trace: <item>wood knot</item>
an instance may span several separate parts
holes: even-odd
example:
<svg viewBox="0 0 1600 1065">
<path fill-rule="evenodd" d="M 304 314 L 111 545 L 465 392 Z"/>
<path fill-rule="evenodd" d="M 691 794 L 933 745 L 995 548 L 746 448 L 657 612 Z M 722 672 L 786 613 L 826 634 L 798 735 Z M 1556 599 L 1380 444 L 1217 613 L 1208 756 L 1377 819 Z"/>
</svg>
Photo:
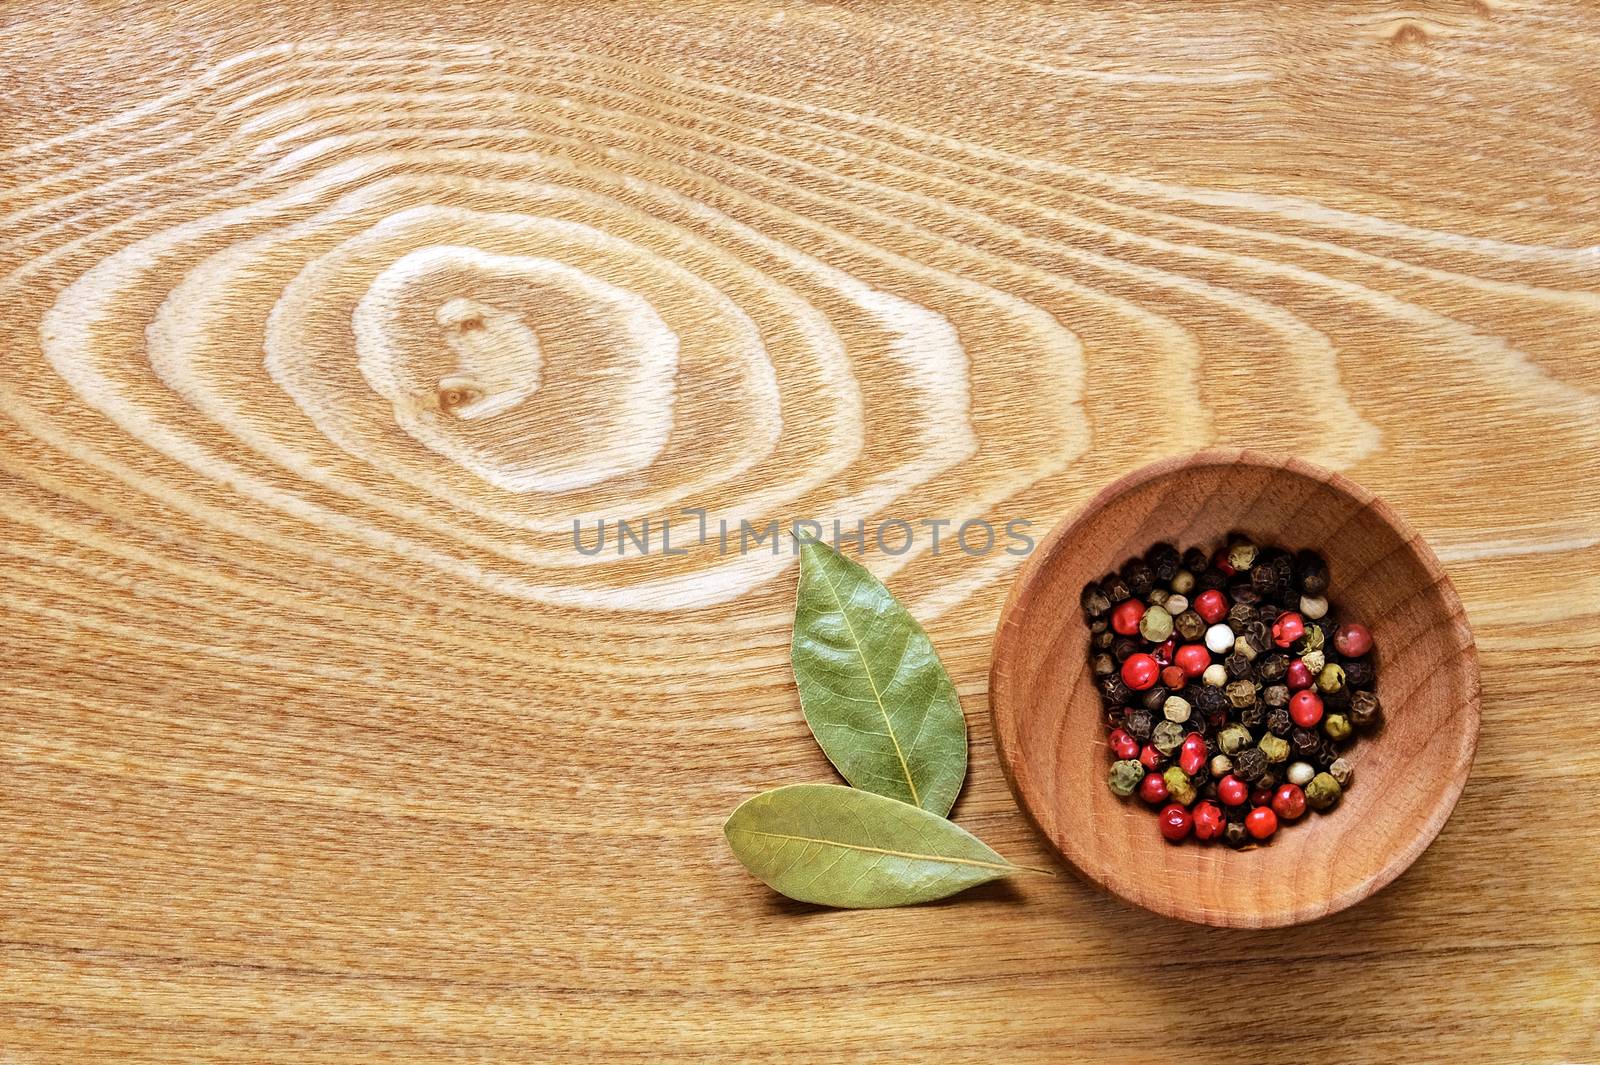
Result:
<svg viewBox="0 0 1600 1065">
<path fill-rule="evenodd" d="M 473 378 L 453 376 L 441 379 L 438 385 L 437 398 L 439 409 L 447 414 L 483 399 L 485 392 Z"/>
<path fill-rule="evenodd" d="M 1401 24 L 1391 36 L 1391 42 L 1400 45 L 1418 45 L 1427 43 L 1428 35 L 1424 28 L 1418 23 L 1406 21 Z"/>
</svg>

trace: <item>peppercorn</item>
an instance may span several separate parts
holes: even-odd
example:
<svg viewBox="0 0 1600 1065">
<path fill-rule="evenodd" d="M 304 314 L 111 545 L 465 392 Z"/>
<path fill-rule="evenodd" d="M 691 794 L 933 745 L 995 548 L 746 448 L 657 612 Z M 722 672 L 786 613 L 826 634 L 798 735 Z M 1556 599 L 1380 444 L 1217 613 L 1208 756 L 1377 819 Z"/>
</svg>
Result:
<svg viewBox="0 0 1600 1065">
<path fill-rule="evenodd" d="M 1289 736 L 1289 745 L 1295 757 L 1302 760 L 1314 761 L 1321 748 L 1321 739 L 1312 728 L 1298 727 L 1292 730 Z"/>
<path fill-rule="evenodd" d="M 1163 666 L 1160 676 L 1160 685 L 1168 689 L 1181 687 L 1185 679 L 1182 669 L 1176 665 Z"/>
<path fill-rule="evenodd" d="M 1372 635 L 1366 626 L 1354 622 L 1341 625 L 1336 630 L 1333 638 L 1334 646 L 1340 655 L 1350 658 L 1359 658 L 1369 653 L 1373 645 Z"/>
<path fill-rule="evenodd" d="M 1174 628 L 1172 615 L 1159 605 L 1154 605 L 1147 609 L 1143 615 L 1139 627 L 1139 633 L 1148 641 L 1158 644 L 1164 642 L 1172 633 Z"/>
<path fill-rule="evenodd" d="M 1188 775 L 1179 766 L 1171 766 L 1164 771 L 1163 778 L 1167 792 L 1171 799 L 1185 806 L 1192 804 L 1197 797 L 1195 789 Z"/>
<path fill-rule="evenodd" d="M 1250 841 L 1250 837 L 1242 820 L 1229 820 L 1224 829 L 1223 840 L 1226 845 L 1235 849 L 1239 849 L 1247 845 Z"/>
<path fill-rule="evenodd" d="M 1255 622 L 1258 615 L 1255 607 L 1250 604 L 1236 601 L 1230 608 L 1225 620 L 1229 626 L 1237 632 L 1242 632 L 1246 626 Z"/>
<path fill-rule="evenodd" d="M 1124 661 L 1136 654 L 1140 653 L 1144 643 L 1135 637 L 1125 636 L 1118 636 L 1112 646 L 1112 653 L 1119 663 Z"/>
<path fill-rule="evenodd" d="M 1153 648 L 1150 653 L 1162 667 L 1172 664 L 1176 643 L 1175 639 L 1169 638 Z"/>
<path fill-rule="evenodd" d="M 1206 773 L 1204 767 L 1207 759 L 1207 749 L 1204 737 L 1197 733 L 1192 732 L 1185 736 L 1179 752 L 1178 767 L 1193 779 Z"/>
<path fill-rule="evenodd" d="M 1348 759 L 1340 757 L 1333 760 L 1326 771 L 1340 785 L 1341 789 L 1348 787 L 1353 775 L 1353 767 Z"/>
<path fill-rule="evenodd" d="M 1112 656 L 1106 653 L 1101 653 L 1094 656 L 1091 660 L 1092 672 L 1099 677 L 1107 676 L 1116 672 L 1118 667 Z"/>
<path fill-rule="evenodd" d="M 1257 747 L 1266 758 L 1269 764 L 1280 764 L 1287 761 L 1290 753 L 1290 745 L 1286 740 L 1269 732 L 1258 741 Z"/>
<path fill-rule="evenodd" d="M 1315 685 L 1319 692 L 1325 695 L 1342 690 L 1345 684 L 1345 674 L 1343 668 L 1335 663 L 1327 663 L 1317 676 Z"/>
<path fill-rule="evenodd" d="M 1170 587 L 1176 594 L 1186 596 L 1194 590 L 1195 584 L 1195 578 L 1193 573 L 1187 569 L 1179 569 L 1170 582 Z"/>
<path fill-rule="evenodd" d="M 1336 779 L 1326 771 L 1317 774 L 1304 789 L 1306 801 L 1311 808 L 1320 812 L 1329 809 L 1340 800 L 1342 790 Z"/>
<path fill-rule="evenodd" d="M 1244 636 L 1240 635 L 1236 637 L 1232 654 L 1242 656 L 1247 664 L 1252 663 L 1258 656 L 1259 651 L 1252 647 Z"/>
<path fill-rule="evenodd" d="M 1287 686 L 1280 684 L 1275 684 L 1264 688 L 1262 692 L 1262 700 L 1268 707 L 1275 708 L 1282 707 L 1286 708 L 1290 699 L 1290 692 Z"/>
<path fill-rule="evenodd" d="M 1236 680 L 1248 677 L 1252 670 L 1250 659 L 1236 651 L 1224 659 L 1223 665 L 1229 677 Z"/>
<path fill-rule="evenodd" d="M 1273 650 L 1270 625 L 1263 620 L 1255 620 L 1246 625 L 1242 634 L 1243 638 L 1258 655 Z"/>
<path fill-rule="evenodd" d="M 1175 618 L 1185 612 L 1189 605 L 1187 597 L 1178 593 L 1174 593 L 1167 596 L 1161 604 L 1168 614 Z"/>
<path fill-rule="evenodd" d="M 1284 612 L 1282 608 L 1273 603 L 1268 602 L 1261 605 L 1258 609 L 1258 616 L 1259 622 L 1265 624 L 1268 628 L 1268 639 L 1271 639 L 1270 628 Z"/>
<path fill-rule="evenodd" d="M 1177 615 L 1174 621 L 1175 630 L 1180 639 L 1187 643 L 1194 643 L 1202 640 L 1208 626 L 1204 620 L 1193 608 L 1192 603 L 1189 608 Z"/>
<path fill-rule="evenodd" d="M 1185 733 L 1181 725 L 1175 722 L 1164 720 L 1156 724 L 1152 732 L 1151 741 L 1162 754 L 1169 756 L 1181 745 Z"/>
<path fill-rule="evenodd" d="M 1137 760 L 1117 760 L 1112 765 L 1108 781 L 1108 785 L 1115 794 L 1124 797 L 1131 795 L 1145 777 L 1145 770 Z"/>
<path fill-rule="evenodd" d="M 1288 737 L 1293 727 L 1292 719 L 1286 707 L 1280 706 L 1269 708 L 1265 720 L 1266 727 L 1272 734 L 1281 737 Z"/>
<path fill-rule="evenodd" d="M 1327 599 L 1319 596 L 1302 595 L 1299 601 L 1299 612 L 1309 620 L 1319 620 L 1326 616 L 1329 606 Z"/>
<path fill-rule="evenodd" d="M 1160 831 L 1164 838 L 1172 842 L 1179 842 L 1189 834 L 1192 826 L 1192 818 L 1188 810 L 1176 803 L 1164 807 L 1158 818 Z"/>
<path fill-rule="evenodd" d="M 1295 558 L 1295 568 L 1299 575 L 1299 586 L 1302 592 L 1311 595 L 1320 595 L 1327 589 L 1329 578 L 1328 566 L 1321 556 L 1311 551 L 1301 551 Z"/>
<path fill-rule="evenodd" d="M 1324 653 L 1319 650 L 1308 650 L 1299 658 L 1312 678 L 1316 678 L 1325 667 L 1326 661 Z"/>
<path fill-rule="evenodd" d="M 1254 565 L 1258 554 L 1257 546 L 1247 540 L 1237 540 L 1230 544 L 1227 555 L 1229 563 L 1238 571 L 1248 570 Z"/>
<path fill-rule="evenodd" d="M 1181 561 L 1184 569 L 1196 573 L 1200 572 L 1206 569 L 1209 563 L 1209 557 L 1204 549 L 1197 545 L 1187 548 L 1183 553 Z"/>
<path fill-rule="evenodd" d="M 1234 757 L 1234 771 L 1233 775 L 1247 782 L 1256 782 L 1267 770 L 1267 760 L 1265 754 L 1258 747 L 1248 747 L 1239 751 Z"/>
<path fill-rule="evenodd" d="M 1211 662 L 1210 655 L 1205 646 L 1189 643 L 1179 647 L 1174 653 L 1174 664 L 1181 669 L 1185 677 L 1192 678 L 1202 675 Z"/>
<path fill-rule="evenodd" d="M 1215 625 L 1223 621 L 1227 614 L 1229 604 L 1222 592 L 1214 588 L 1207 590 L 1192 598 L 1192 609 L 1209 625 Z"/>
<path fill-rule="evenodd" d="M 1379 698 L 1374 692 L 1364 690 L 1351 693 L 1348 717 L 1354 725 L 1364 728 L 1369 727 L 1376 723 L 1381 716 L 1381 706 Z"/>
<path fill-rule="evenodd" d="M 1227 754 L 1219 753 L 1210 758 L 1209 771 L 1214 778 L 1222 778 L 1232 771 L 1232 761 Z"/>
<path fill-rule="evenodd" d="M 1297 613 L 1290 612 L 1279 615 L 1272 624 L 1272 633 L 1274 644 L 1281 648 L 1288 648 L 1304 636 L 1306 629 L 1303 618 Z"/>
<path fill-rule="evenodd" d="M 1167 721 L 1182 723 L 1189 721 L 1192 710 L 1190 703 L 1180 696 L 1173 695 L 1166 698 L 1163 704 L 1163 713 Z"/>
<path fill-rule="evenodd" d="M 1113 674 L 1100 679 L 1099 686 L 1103 701 L 1110 705 L 1122 705 L 1129 701 L 1131 691 L 1118 674 Z"/>
<path fill-rule="evenodd" d="M 1275 769 L 1269 766 L 1268 771 L 1256 782 L 1255 787 L 1263 789 L 1269 792 L 1276 789 L 1281 782 L 1278 774 Z"/>
<path fill-rule="evenodd" d="M 1080 599 L 1081 608 L 1086 616 L 1093 618 L 1099 618 L 1108 613 L 1111 607 L 1111 601 L 1102 588 L 1097 582 L 1089 582 L 1082 591 Z"/>
<path fill-rule="evenodd" d="M 1119 572 L 1128 585 L 1132 596 L 1141 599 L 1146 597 L 1154 585 L 1155 577 L 1153 570 L 1143 559 L 1133 558 L 1126 561 Z"/>
<path fill-rule="evenodd" d="M 1297 657 L 1288 662 L 1285 673 L 1285 682 L 1290 691 L 1299 691 L 1312 686 L 1313 677 L 1302 659 Z"/>
<path fill-rule="evenodd" d="M 1303 658 L 1310 651 L 1324 651 L 1326 646 L 1326 631 L 1321 625 L 1310 625 L 1305 628 L 1304 632 L 1294 645 Z"/>
<path fill-rule="evenodd" d="M 1259 656 L 1255 661 L 1257 677 L 1264 683 L 1270 684 L 1283 680 L 1287 673 L 1288 659 L 1282 654 L 1273 653 Z"/>
<path fill-rule="evenodd" d="M 1146 598 L 1146 601 L 1153 606 L 1164 606 L 1171 593 L 1167 590 L 1158 586 L 1152 589 Z"/>
<path fill-rule="evenodd" d="M 1228 705 L 1226 697 L 1222 688 L 1208 682 L 1194 692 L 1193 703 L 1201 712 L 1209 717 L 1212 713 L 1225 712 Z"/>
<path fill-rule="evenodd" d="M 1169 583 L 1176 575 L 1180 567 L 1181 561 L 1180 555 L 1176 547 L 1170 543 L 1161 542 L 1154 545 L 1146 552 L 1145 559 L 1157 580 Z"/>
<path fill-rule="evenodd" d="M 1368 689 L 1373 686 L 1375 679 L 1375 670 L 1371 662 L 1365 659 L 1355 659 L 1344 662 L 1344 668 L 1347 687 L 1354 689 Z"/>
<path fill-rule="evenodd" d="M 1212 687 L 1220 688 L 1227 683 L 1228 679 L 1226 668 L 1222 663 L 1213 663 L 1206 668 L 1202 676 L 1204 683 Z"/>
<path fill-rule="evenodd" d="M 1115 639 L 1115 633 L 1108 629 L 1093 634 L 1090 642 L 1093 649 L 1098 651 L 1105 650 L 1109 650 L 1112 646 Z"/>
<path fill-rule="evenodd" d="M 1303 788 L 1307 784 L 1314 778 L 1316 771 L 1311 763 L 1304 761 L 1296 761 L 1287 766 L 1286 777 L 1287 781 Z"/>
<path fill-rule="evenodd" d="M 1349 717 L 1343 714 L 1335 713 L 1326 716 L 1322 723 L 1322 727 L 1328 738 L 1336 742 L 1342 741 L 1349 738 L 1353 731 L 1352 723 Z"/>
<path fill-rule="evenodd" d="M 1270 806 L 1278 817 L 1286 821 L 1293 821 L 1304 815 L 1306 808 L 1306 799 L 1301 787 L 1292 783 L 1285 783 L 1275 790 Z"/>
<path fill-rule="evenodd" d="M 1167 801 L 1169 793 L 1163 773 L 1150 772 L 1145 775 L 1138 785 L 1138 794 L 1141 799 L 1152 805 L 1159 805 Z"/>
<path fill-rule="evenodd" d="M 1245 820 L 1245 828 L 1254 839 L 1263 840 L 1271 837 L 1277 829 L 1278 825 L 1277 816 L 1271 807 L 1263 805 L 1251 810 Z"/>
<path fill-rule="evenodd" d="M 1121 669 L 1122 680 L 1131 689 L 1137 691 L 1147 690 L 1154 686 L 1159 677 L 1160 667 L 1154 657 L 1148 654 L 1136 653 L 1124 660 Z"/>
<path fill-rule="evenodd" d="M 1113 629 L 1120 635 L 1130 637 L 1137 634 L 1146 608 L 1140 601 L 1131 598 L 1118 603 L 1112 611 L 1110 617 Z"/>
<path fill-rule="evenodd" d="M 1236 755 L 1251 745 L 1255 741 L 1248 728 L 1236 724 L 1228 726 L 1220 731 L 1218 735 L 1218 745 L 1224 755 Z"/>
<path fill-rule="evenodd" d="M 1141 749 L 1138 760 L 1147 771 L 1154 771 L 1165 767 L 1167 760 L 1152 744 L 1146 743 Z"/>
<path fill-rule="evenodd" d="M 1194 836 L 1201 841 L 1210 841 L 1219 837 L 1224 833 L 1225 819 L 1222 809 L 1216 803 L 1204 801 L 1197 804 L 1192 811 Z"/>
<path fill-rule="evenodd" d="M 1158 684 L 1142 692 L 1135 693 L 1137 704 L 1155 713 L 1160 713 L 1169 693 L 1167 688 Z"/>
<path fill-rule="evenodd" d="M 1257 697 L 1257 686 L 1252 680 L 1238 679 L 1227 684 L 1224 690 L 1230 704 L 1238 710 L 1253 704 Z"/>
<path fill-rule="evenodd" d="M 1221 777 L 1217 783 L 1219 799 L 1227 806 L 1238 806 L 1243 804 L 1248 800 L 1249 785 L 1236 774 L 1229 774 Z"/>
<path fill-rule="evenodd" d="M 1252 729 L 1260 728 L 1264 723 L 1266 712 L 1265 706 L 1259 700 L 1251 705 L 1239 710 L 1239 719 L 1241 723 Z"/>
<path fill-rule="evenodd" d="M 1252 807 L 1264 807 L 1269 805 L 1273 794 L 1273 788 L 1267 786 L 1268 774 L 1264 774 L 1261 780 L 1251 787 L 1249 802 Z"/>
<path fill-rule="evenodd" d="M 1148 742 L 1151 738 L 1154 725 L 1154 717 L 1149 711 L 1142 708 L 1131 708 L 1125 713 L 1124 728 L 1133 736 L 1141 742 Z"/>
<path fill-rule="evenodd" d="M 1261 597 L 1255 590 L 1248 574 L 1242 574 L 1234 577 L 1228 584 L 1228 593 L 1232 601 L 1241 602 L 1250 606 L 1255 606 L 1261 602 Z"/>
</svg>

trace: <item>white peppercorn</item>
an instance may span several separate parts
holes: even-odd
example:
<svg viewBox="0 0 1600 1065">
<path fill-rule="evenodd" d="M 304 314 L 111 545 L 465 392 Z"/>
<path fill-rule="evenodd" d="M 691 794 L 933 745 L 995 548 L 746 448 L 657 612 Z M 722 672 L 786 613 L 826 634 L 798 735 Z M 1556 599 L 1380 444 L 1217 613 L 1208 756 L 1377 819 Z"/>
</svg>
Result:
<svg viewBox="0 0 1600 1065">
<path fill-rule="evenodd" d="M 1303 761 L 1297 761 L 1290 764 L 1287 770 L 1286 775 L 1288 782 L 1304 788 L 1316 775 L 1316 770 L 1310 763 Z"/>
</svg>

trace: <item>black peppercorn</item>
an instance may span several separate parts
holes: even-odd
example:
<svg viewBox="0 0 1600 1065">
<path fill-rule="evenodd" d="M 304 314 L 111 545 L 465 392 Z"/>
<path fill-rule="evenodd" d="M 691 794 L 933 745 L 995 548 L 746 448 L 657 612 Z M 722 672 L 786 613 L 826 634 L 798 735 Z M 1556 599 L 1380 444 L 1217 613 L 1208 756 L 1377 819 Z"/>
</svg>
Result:
<svg viewBox="0 0 1600 1065">
<path fill-rule="evenodd" d="M 1111 655 L 1103 652 L 1094 656 L 1091 661 L 1093 673 L 1097 676 L 1107 676 L 1117 671 L 1117 665 Z"/>
<path fill-rule="evenodd" d="M 1361 690 L 1353 693 L 1350 698 L 1348 715 L 1352 723 L 1359 727 L 1366 728 L 1376 723 L 1381 715 L 1381 706 L 1378 696 L 1370 690 Z"/>
<path fill-rule="evenodd" d="M 1239 721 L 1250 728 L 1255 729 L 1263 725 L 1267 710 L 1258 700 L 1250 706 L 1243 708 L 1239 711 Z"/>
<path fill-rule="evenodd" d="M 1294 727 L 1292 718 L 1286 706 L 1278 706 L 1269 709 L 1265 721 L 1267 729 L 1273 734 L 1280 737 L 1288 737 Z"/>
<path fill-rule="evenodd" d="M 1086 616 L 1093 618 L 1098 618 L 1108 613 L 1112 605 L 1110 600 L 1098 583 L 1090 582 L 1083 590 L 1080 601 L 1083 610 Z"/>
<path fill-rule="evenodd" d="M 1129 559 L 1121 569 L 1121 575 L 1129 587 L 1132 597 L 1142 600 L 1146 598 L 1154 586 L 1155 576 L 1151 567 L 1143 559 Z"/>
<path fill-rule="evenodd" d="M 1287 707 L 1291 694 L 1287 686 L 1280 684 L 1274 684 L 1265 688 L 1262 693 L 1263 702 L 1270 708 Z"/>
<path fill-rule="evenodd" d="M 1197 593 L 1212 590 L 1222 590 L 1226 589 L 1227 577 L 1218 570 L 1210 569 L 1196 572 L 1195 590 Z"/>
<path fill-rule="evenodd" d="M 1224 667 L 1227 674 L 1231 679 L 1241 679 L 1249 677 L 1252 671 L 1252 660 L 1241 652 L 1235 651 L 1227 656 L 1224 660 Z"/>
<path fill-rule="evenodd" d="M 1256 662 L 1257 675 L 1262 682 L 1271 684 L 1283 680 L 1286 675 L 1288 662 L 1287 658 L 1280 654 L 1267 654 L 1259 657 Z"/>
<path fill-rule="evenodd" d="M 1242 633 L 1247 625 L 1254 621 L 1257 616 L 1256 608 L 1252 605 L 1236 601 L 1230 608 L 1227 615 L 1227 621 L 1230 627 L 1237 633 Z"/>
<path fill-rule="evenodd" d="M 1150 740 L 1155 722 L 1155 717 L 1150 711 L 1137 707 L 1126 710 L 1123 727 L 1136 739 L 1142 743 L 1146 743 Z"/>
<path fill-rule="evenodd" d="M 1274 645 L 1272 641 L 1270 627 L 1259 619 L 1247 624 L 1241 634 L 1251 648 L 1259 655 L 1272 649 Z"/>
<path fill-rule="evenodd" d="M 1314 730 L 1296 727 L 1292 730 L 1289 737 L 1290 748 L 1294 757 L 1300 760 L 1314 761 L 1322 748 L 1322 739 Z"/>
<path fill-rule="evenodd" d="M 1221 687 L 1202 684 L 1191 703 L 1208 716 L 1213 713 L 1226 711 L 1229 704 L 1225 693 Z"/>
<path fill-rule="evenodd" d="M 1134 654 L 1139 653 L 1143 650 L 1143 645 L 1137 638 L 1130 636 L 1118 636 L 1112 644 L 1112 651 L 1119 664 Z"/>
<path fill-rule="evenodd" d="M 1090 633 L 1098 633 L 1106 631 L 1110 628 L 1109 622 L 1106 617 L 1100 617 L 1092 620 L 1089 625 Z"/>
<path fill-rule="evenodd" d="M 1209 567 L 1209 557 L 1203 549 L 1197 546 L 1192 546 L 1184 551 L 1182 558 L 1182 567 L 1198 575 Z"/>
<path fill-rule="evenodd" d="M 1110 574 L 1100 582 L 1104 592 L 1112 604 L 1118 604 L 1133 596 L 1127 582 L 1118 574 Z"/>
<path fill-rule="evenodd" d="M 1169 543 L 1162 542 L 1155 545 L 1146 553 L 1146 560 L 1152 569 L 1157 580 L 1170 583 L 1180 567 L 1181 561 L 1179 553 L 1175 546 Z"/>
<path fill-rule="evenodd" d="M 1138 703 L 1153 712 L 1160 712 L 1169 696 L 1169 691 L 1165 686 L 1157 685 L 1139 694 Z"/>
<path fill-rule="evenodd" d="M 1229 597 L 1235 603 L 1253 607 L 1261 601 L 1261 597 L 1255 592 L 1247 576 L 1235 577 L 1229 587 Z"/>
<path fill-rule="evenodd" d="M 1257 747 L 1248 747 L 1233 756 L 1234 774 L 1248 783 L 1253 783 L 1259 780 L 1268 770 L 1267 756 Z"/>
<path fill-rule="evenodd" d="M 1241 679 L 1229 682 L 1224 688 L 1225 695 L 1229 703 L 1237 709 L 1242 709 L 1253 704 L 1257 698 L 1257 687 L 1252 681 Z"/>
<path fill-rule="evenodd" d="M 1270 627 L 1284 611 L 1276 604 L 1267 602 L 1260 604 L 1257 611 L 1258 621 Z"/>
<path fill-rule="evenodd" d="M 1301 551 L 1297 557 L 1295 567 L 1298 572 L 1300 589 L 1308 595 L 1320 595 L 1328 588 L 1329 574 L 1327 565 L 1320 555 L 1309 551 Z"/>
<path fill-rule="evenodd" d="M 1116 672 L 1100 679 L 1099 686 L 1103 701 L 1113 705 L 1122 705 L 1128 702 L 1133 692 Z"/>
<path fill-rule="evenodd" d="M 1350 689 L 1370 689 L 1375 681 L 1375 671 L 1370 660 L 1363 658 L 1343 661 L 1346 687 Z"/>
<path fill-rule="evenodd" d="M 1092 648 L 1098 651 L 1111 649 L 1117 634 L 1108 629 L 1092 634 L 1090 642 Z"/>
</svg>

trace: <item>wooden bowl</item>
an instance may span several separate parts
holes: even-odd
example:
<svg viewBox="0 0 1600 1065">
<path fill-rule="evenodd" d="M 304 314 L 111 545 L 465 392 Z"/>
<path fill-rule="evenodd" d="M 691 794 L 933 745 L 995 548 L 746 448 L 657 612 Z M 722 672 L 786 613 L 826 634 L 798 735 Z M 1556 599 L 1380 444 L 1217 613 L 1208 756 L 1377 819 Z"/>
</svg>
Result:
<svg viewBox="0 0 1600 1065">
<path fill-rule="evenodd" d="M 1018 802 L 1061 856 L 1087 880 L 1154 912 L 1199 923 L 1239 927 L 1281 926 L 1312 920 L 1359 902 L 1400 875 L 1437 836 L 1463 789 L 1474 755 L 1480 719 L 1480 684 L 1475 644 L 1462 604 L 1432 551 L 1385 502 L 1342 476 L 1303 462 L 1236 450 L 1214 450 L 1156 463 L 1116 481 L 1044 541 L 1017 578 L 1002 614 L 991 669 L 991 711 L 999 757 Z M 1235 529 L 1262 543 L 1321 551 L 1331 567 L 1330 597 L 1343 619 L 1363 621 L 1374 633 L 1383 724 L 1352 745 L 1353 781 L 1336 809 L 1282 827 L 1268 845 L 1242 851 L 1190 841 L 1175 846 L 1161 839 L 1153 812 L 1136 798 L 1120 799 L 1106 787 L 1111 758 L 1087 659 L 1088 633 L 1079 603 L 1082 588 L 1157 542 L 1214 547 Z"/>
</svg>

